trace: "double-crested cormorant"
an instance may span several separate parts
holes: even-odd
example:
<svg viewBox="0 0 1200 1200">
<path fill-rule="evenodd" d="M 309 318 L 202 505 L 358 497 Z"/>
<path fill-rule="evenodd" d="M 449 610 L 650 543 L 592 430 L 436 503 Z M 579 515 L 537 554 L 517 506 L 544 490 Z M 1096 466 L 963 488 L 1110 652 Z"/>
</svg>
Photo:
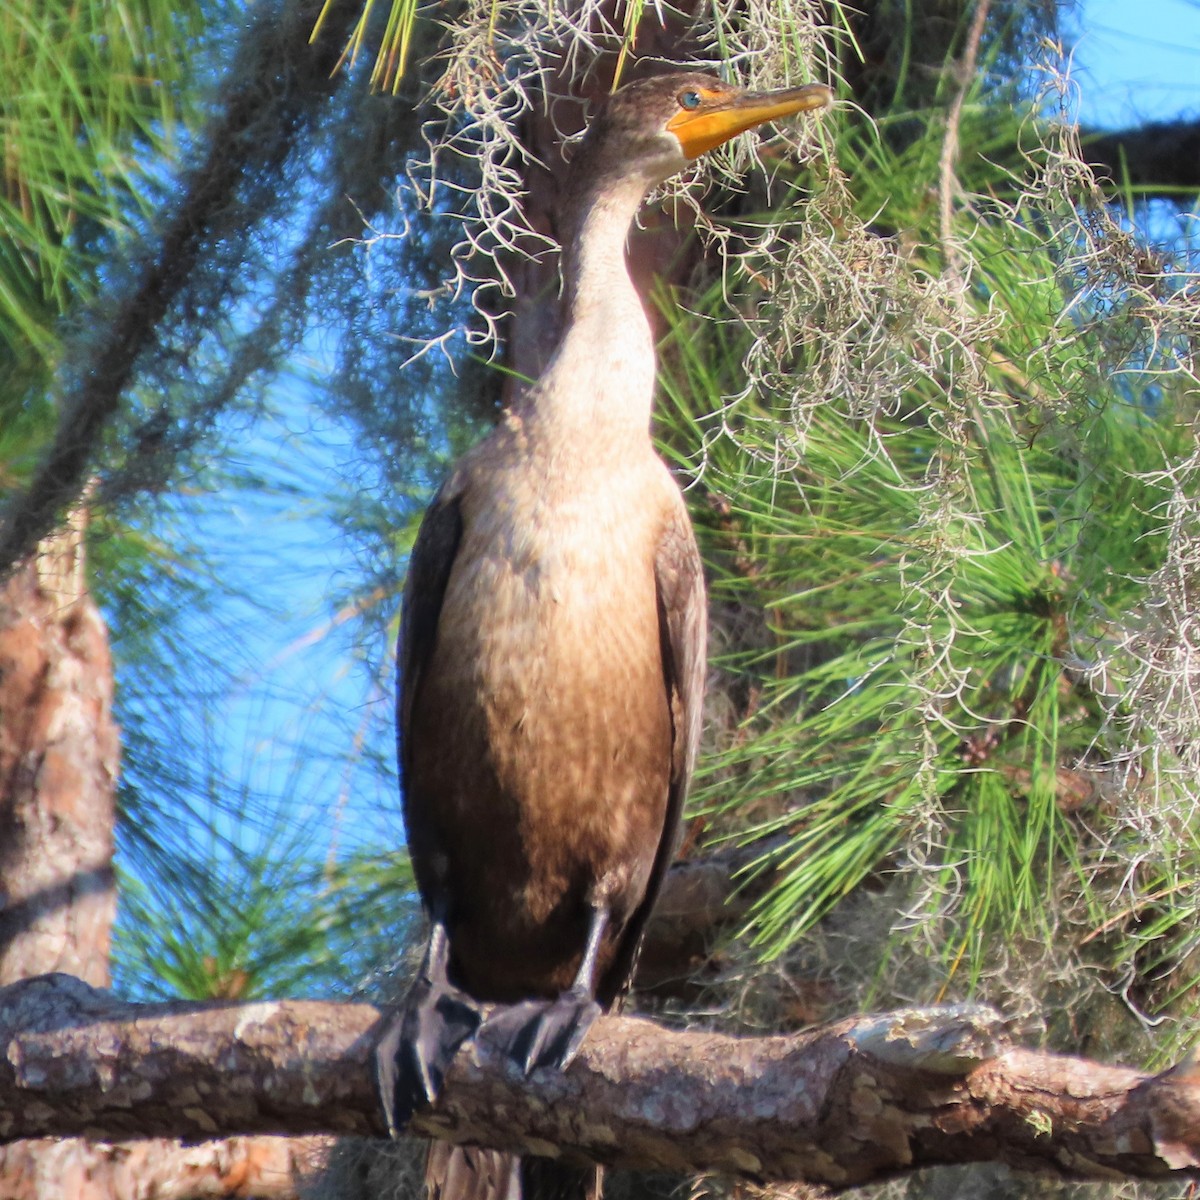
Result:
<svg viewBox="0 0 1200 1200">
<path fill-rule="evenodd" d="M 832 93 L 822 85 L 751 95 L 706 74 L 688 73 L 644 79 L 613 94 L 586 134 L 568 173 L 562 212 L 564 325 L 560 341 L 542 377 L 521 394 L 495 430 L 455 467 L 426 514 L 411 557 L 399 649 L 400 760 L 409 851 L 432 928 L 424 963 L 403 1012 L 379 1043 L 380 1092 L 393 1129 L 421 1100 L 433 1100 L 454 1051 L 480 1024 L 480 1002 L 505 1004 L 487 1025 L 526 1070 L 569 1063 L 593 1018 L 629 986 L 642 932 L 671 857 L 700 731 L 706 619 L 701 563 L 681 492 L 652 447 L 649 429 L 656 363 L 651 328 L 625 262 L 628 231 L 646 192 L 707 151 L 761 122 L 828 105 Z M 473 1165 L 444 1147 L 431 1158 L 430 1183 L 445 1197 L 509 1194 L 515 1159 L 479 1151 Z M 526 1192 L 571 1191 L 571 1168 L 547 1162 L 540 1182 L 529 1179 Z"/>
</svg>

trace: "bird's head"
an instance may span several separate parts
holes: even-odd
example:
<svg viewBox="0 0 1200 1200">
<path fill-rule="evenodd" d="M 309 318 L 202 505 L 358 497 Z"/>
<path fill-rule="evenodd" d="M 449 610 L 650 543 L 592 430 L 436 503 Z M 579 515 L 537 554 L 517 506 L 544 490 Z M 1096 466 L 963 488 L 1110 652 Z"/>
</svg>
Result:
<svg viewBox="0 0 1200 1200">
<path fill-rule="evenodd" d="M 580 152 L 584 157 L 601 159 L 609 169 L 623 165 L 629 172 L 639 171 L 650 184 L 661 182 L 685 168 L 690 162 L 742 132 L 772 120 L 829 106 L 834 98 L 831 89 L 820 83 L 764 93 L 747 92 L 707 73 L 693 72 L 657 76 L 632 83 L 612 95 L 591 125 Z"/>
</svg>

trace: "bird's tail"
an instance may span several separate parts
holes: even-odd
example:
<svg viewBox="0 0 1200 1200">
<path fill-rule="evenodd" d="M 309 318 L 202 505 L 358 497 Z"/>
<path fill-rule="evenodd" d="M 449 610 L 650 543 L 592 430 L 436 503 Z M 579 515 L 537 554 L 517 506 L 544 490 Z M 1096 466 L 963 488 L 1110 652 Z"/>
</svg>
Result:
<svg viewBox="0 0 1200 1200">
<path fill-rule="evenodd" d="M 514 1154 L 478 1147 L 454 1145 L 436 1140 L 431 1144 L 426 1166 L 426 1200 L 600 1200 L 602 1169 L 595 1166 L 578 1167 L 553 1159 L 532 1157 L 523 1159 Z"/>
</svg>

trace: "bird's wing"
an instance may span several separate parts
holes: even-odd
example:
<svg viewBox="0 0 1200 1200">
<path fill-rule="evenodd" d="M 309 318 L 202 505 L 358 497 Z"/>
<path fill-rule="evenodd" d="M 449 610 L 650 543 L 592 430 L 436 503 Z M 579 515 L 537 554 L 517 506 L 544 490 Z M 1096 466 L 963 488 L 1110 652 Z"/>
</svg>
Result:
<svg viewBox="0 0 1200 1200">
<path fill-rule="evenodd" d="M 384 1018 L 375 1046 L 377 1087 L 389 1130 L 404 1128 L 417 1106 L 435 1100 L 445 1073 L 460 1045 L 472 1036 L 483 1018 L 478 1006 L 451 985 L 447 975 L 448 948 L 445 924 L 449 901 L 445 878 L 445 854 L 426 804 L 411 802 L 410 781 L 412 715 L 426 668 L 433 653 L 446 590 L 462 537 L 462 513 L 452 479 L 441 489 L 426 512 L 411 553 L 403 603 L 397 658 L 398 671 L 397 724 L 402 795 L 410 861 L 431 926 L 424 960 L 402 1008 Z"/>
<path fill-rule="evenodd" d="M 407 740 L 415 696 L 419 689 L 423 672 L 433 651 L 445 592 L 462 537 L 462 518 L 457 493 L 451 490 L 448 481 L 434 498 L 424 517 L 411 553 L 403 600 L 400 634 L 397 650 L 398 689 L 397 694 L 397 722 L 402 780 L 407 771 Z"/>
<path fill-rule="evenodd" d="M 672 707 L 674 733 L 671 796 L 667 825 L 675 837 L 700 742 L 706 661 L 707 606 L 701 559 L 690 521 L 681 502 L 659 544 L 655 568 L 665 678 Z"/>
<path fill-rule="evenodd" d="M 681 498 L 658 543 L 654 565 L 664 680 L 670 705 L 673 733 L 671 772 L 664 826 L 643 901 L 628 924 L 622 944 L 604 980 L 601 1002 L 610 1004 L 631 984 L 645 926 L 675 853 L 685 801 L 700 739 L 706 663 L 707 608 L 701 557 Z"/>
</svg>

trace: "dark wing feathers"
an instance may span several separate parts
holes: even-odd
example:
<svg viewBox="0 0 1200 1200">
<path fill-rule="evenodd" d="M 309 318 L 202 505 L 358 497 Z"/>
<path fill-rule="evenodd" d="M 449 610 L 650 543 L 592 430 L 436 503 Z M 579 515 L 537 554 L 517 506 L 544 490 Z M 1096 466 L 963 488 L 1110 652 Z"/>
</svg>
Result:
<svg viewBox="0 0 1200 1200">
<path fill-rule="evenodd" d="M 707 607 L 701 560 L 687 513 L 681 502 L 671 517 L 657 547 L 654 566 L 664 678 L 670 702 L 673 730 L 673 760 L 664 826 L 643 901 L 627 925 L 622 944 L 599 990 L 601 1003 L 611 1005 L 631 985 L 645 927 L 676 850 L 686 796 L 700 740 L 706 663 Z"/>
<path fill-rule="evenodd" d="M 402 786 L 408 763 L 406 745 L 415 695 L 419 689 L 422 675 L 434 648 L 444 595 L 462 537 L 462 518 L 457 494 L 448 493 L 448 484 L 441 489 L 426 512 L 411 553 L 404 595 L 397 658 L 398 679 L 397 720 Z"/>
</svg>

